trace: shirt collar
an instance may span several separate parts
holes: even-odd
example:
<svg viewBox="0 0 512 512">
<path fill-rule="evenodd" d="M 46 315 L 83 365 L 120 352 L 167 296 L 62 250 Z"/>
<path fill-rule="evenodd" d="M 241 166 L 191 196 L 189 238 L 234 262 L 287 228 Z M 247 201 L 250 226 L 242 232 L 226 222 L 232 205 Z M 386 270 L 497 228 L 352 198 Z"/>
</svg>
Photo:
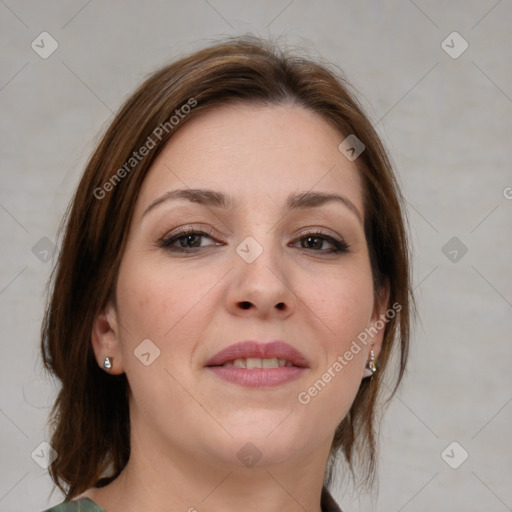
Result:
<svg viewBox="0 0 512 512">
<path fill-rule="evenodd" d="M 340 508 L 325 486 L 324 485 L 322 489 L 321 500 L 321 508 L 322 512 L 343 512 Z"/>
</svg>

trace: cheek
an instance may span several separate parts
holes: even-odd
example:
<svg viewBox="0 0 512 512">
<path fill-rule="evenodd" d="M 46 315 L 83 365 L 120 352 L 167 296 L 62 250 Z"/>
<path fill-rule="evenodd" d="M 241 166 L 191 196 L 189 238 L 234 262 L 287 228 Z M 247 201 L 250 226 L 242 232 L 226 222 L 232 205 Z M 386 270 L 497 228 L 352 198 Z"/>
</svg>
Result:
<svg viewBox="0 0 512 512">
<path fill-rule="evenodd" d="M 206 283 L 198 274 L 188 273 L 186 279 L 175 270 L 167 272 L 163 269 L 158 269 L 153 265 L 136 264 L 132 265 L 128 264 L 121 270 L 119 280 L 118 293 L 122 300 L 120 307 L 120 313 L 126 324 L 127 331 L 139 336 L 150 337 L 160 340 L 167 336 L 171 336 L 172 331 L 186 318 L 187 314 L 204 293 Z"/>
<path fill-rule="evenodd" d="M 321 338 L 324 347 L 329 354 L 345 350 L 351 343 L 368 325 L 372 314 L 374 297 L 373 283 L 370 270 L 365 268 L 359 269 L 352 267 L 338 275 L 325 279 L 313 286 L 306 284 L 301 293 L 301 297 L 308 307 L 320 321 L 326 336 Z"/>
<path fill-rule="evenodd" d="M 321 347 L 322 356 L 318 361 L 311 378 L 298 397 L 298 401 L 312 416 L 323 418 L 327 426 L 334 429 L 347 413 L 359 389 L 366 360 L 367 346 L 357 338 L 368 327 L 373 308 L 373 284 L 370 271 L 357 271 L 354 270 L 325 283 L 322 294 L 319 288 L 309 289 L 309 294 L 305 294 L 305 303 L 315 316 L 322 321 L 317 323 L 322 329 L 322 335 L 317 336 L 317 342 Z"/>
<path fill-rule="evenodd" d="M 124 362 L 127 370 L 131 370 L 135 362 L 135 368 L 139 369 L 139 362 L 133 356 L 143 340 L 149 339 L 161 350 L 154 366 L 171 369 L 181 374 L 184 368 L 190 367 L 190 362 L 197 344 L 208 328 L 212 313 L 215 309 L 213 303 L 218 307 L 218 300 L 215 288 L 223 274 L 188 271 L 184 272 L 154 263 L 126 259 L 120 271 L 117 291 L 119 299 L 119 317 L 122 324 L 121 337 Z"/>
<path fill-rule="evenodd" d="M 185 372 L 196 342 L 196 333 L 204 318 L 196 312 L 205 293 L 205 280 L 196 273 L 187 273 L 186 279 L 175 270 L 171 272 L 150 262 L 137 261 L 126 258 L 120 270 L 117 291 L 123 365 L 129 381 L 135 403 L 151 417 L 164 419 L 171 414 L 167 407 L 170 402 L 179 408 L 190 401 L 190 396 L 185 393 L 179 383 L 185 381 L 187 376 Z M 145 360 L 143 354 L 149 354 Z"/>
</svg>

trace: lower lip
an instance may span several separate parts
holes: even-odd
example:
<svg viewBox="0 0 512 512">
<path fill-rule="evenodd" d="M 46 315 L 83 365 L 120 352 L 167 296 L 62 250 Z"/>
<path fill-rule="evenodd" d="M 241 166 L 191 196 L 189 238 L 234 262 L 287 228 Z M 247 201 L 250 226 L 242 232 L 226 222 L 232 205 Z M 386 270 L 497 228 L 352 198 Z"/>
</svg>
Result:
<svg viewBox="0 0 512 512">
<path fill-rule="evenodd" d="M 269 387 L 278 386 L 297 379 L 304 375 L 306 368 L 286 366 L 275 368 L 261 368 L 249 369 L 236 367 L 212 366 L 213 367 L 206 367 L 223 380 L 245 387 Z"/>
</svg>

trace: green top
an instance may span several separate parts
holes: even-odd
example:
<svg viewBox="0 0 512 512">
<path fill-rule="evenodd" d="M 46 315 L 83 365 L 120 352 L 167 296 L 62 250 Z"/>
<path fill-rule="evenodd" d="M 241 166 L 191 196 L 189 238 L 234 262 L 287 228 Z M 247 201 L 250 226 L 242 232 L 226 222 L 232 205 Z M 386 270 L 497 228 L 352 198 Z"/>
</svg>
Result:
<svg viewBox="0 0 512 512">
<path fill-rule="evenodd" d="M 64 502 L 42 512 L 107 512 L 91 500 L 90 498 L 85 497 L 75 501 Z M 324 486 L 322 493 L 321 507 L 323 512 L 342 512 L 326 488 Z"/>
<path fill-rule="evenodd" d="M 64 502 L 42 512 L 107 512 L 87 497 L 85 497 L 76 501 L 72 501 Z"/>
</svg>

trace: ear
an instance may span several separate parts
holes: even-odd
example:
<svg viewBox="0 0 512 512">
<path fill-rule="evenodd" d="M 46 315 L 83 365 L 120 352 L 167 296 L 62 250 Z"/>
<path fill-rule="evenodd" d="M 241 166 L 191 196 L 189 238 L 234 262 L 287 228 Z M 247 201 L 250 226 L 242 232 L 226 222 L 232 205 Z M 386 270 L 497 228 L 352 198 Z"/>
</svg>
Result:
<svg viewBox="0 0 512 512">
<path fill-rule="evenodd" d="M 389 283 L 387 280 L 382 287 L 375 295 L 373 311 L 369 327 L 369 331 L 374 334 L 370 338 L 371 347 L 373 350 L 376 358 L 378 357 L 381 350 L 384 336 L 385 328 L 389 319 L 386 314 L 389 308 L 390 288 Z"/>
<path fill-rule="evenodd" d="M 118 375 L 124 372 L 121 347 L 119 334 L 120 332 L 116 309 L 110 300 L 102 311 L 100 311 L 93 322 L 91 337 L 92 344 L 97 363 L 101 369 L 110 374 Z M 104 368 L 103 364 L 107 356 L 111 358 L 112 362 L 112 367 L 108 370 Z"/>
</svg>

